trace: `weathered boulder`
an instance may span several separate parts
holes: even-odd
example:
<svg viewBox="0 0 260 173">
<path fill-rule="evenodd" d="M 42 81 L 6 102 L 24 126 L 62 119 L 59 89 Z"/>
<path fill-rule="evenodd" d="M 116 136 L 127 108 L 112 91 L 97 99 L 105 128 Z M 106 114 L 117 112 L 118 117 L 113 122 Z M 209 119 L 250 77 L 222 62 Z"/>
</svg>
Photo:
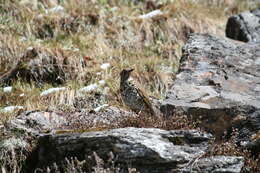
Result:
<svg viewBox="0 0 260 173">
<path fill-rule="evenodd" d="M 194 130 L 175 130 L 169 131 L 152 128 L 124 128 L 120 129 L 116 129 L 105 131 L 88 132 L 79 134 L 75 133 L 69 134 L 51 134 L 42 136 L 39 141 L 38 156 L 33 160 L 38 159 L 34 169 L 37 167 L 44 167 L 49 166 L 55 162 L 59 164 L 66 158 L 76 157 L 81 160 L 85 159 L 95 151 L 101 158 L 107 158 L 109 153 L 112 151 L 117 158 L 117 163 L 127 166 L 127 163 L 131 163 L 132 167 L 136 168 L 142 172 L 165 172 L 178 167 L 202 155 L 207 151 L 208 143 L 212 139 L 212 135 Z"/>
<path fill-rule="evenodd" d="M 112 126 L 116 127 L 120 122 L 131 116 L 135 116 L 134 114 L 111 106 L 107 106 L 88 112 L 84 111 L 71 113 L 67 113 L 60 111 L 27 111 L 21 112 L 18 116 L 6 123 L 2 126 L 0 126 L 0 162 L 5 162 L 6 164 L 1 168 L 8 170 L 5 172 L 20 172 L 21 168 L 25 169 L 35 162 L 31 159 L 34 152 L 30 152 L 35 148 L 35 146 L 38 142 L 40 136 L 44 134 L 51 133 L 63 133 L 67 132 L 69 133 L 76 132 L 80 132 L 94 130 L 106 129 L 107 126 L 111 127 Z M 31 161 L 24 163 L 25 158 Z"/>
<path fill-rule="evenodd" d="M 221 137 L 224 131 L 235 126 L 241 128 L 246 126 L 251 123 L 244 123 L 247 118 L 249 122 L 254 113 L 254 117 L 259 116 L 260 104 L 260 51 L 259 46 L 255 43 L 241 44 L 243 43 L 235 43 L 231 40 L 216 37 L 206 34 L 192 34 L 187 43 L 183 48 L 183 55 L 181 60 L 180 69 L 175 81 L 162 104 L 161 109 L 166 115 L 170 116 L 176 111 L 183 111 L 192 117 L 201 121 L 201 125 L 215 134 L 217 137 Z M 258 123 L 254 123 L 254 126 L 260 126 L 259 119 L 255 118 Z M 256 132 L 258 128 L 252 128 L 252 134 Z"/>
<path fill-rule="evenodd" d="M 226 27 L 226 36 L 233 39 L 246 42 L 260 42 L 260 8 L 250 11 L 248 11 L 232 16 L 228 19 Z"/>
<path fill-rule="evenodd" d="M 56 162 L 58 166 L 65 166 L 64 161 L 68 158 L 76 157 L 79 161 L 87 159 L 93 152 L 104 160 L 108 159 L 112 152 L 116 159 L 114 166 L 120 165 L 120 172 L 126 172 L 130 162 L 132 168 L 136 168 L 137 172 L 144 173 L 179 172 L 190 172 L 190 171 L 207 173 L 212 172 L 233 173 L 237 173 L 241 172 L 244 162 L 243 157 L 221 156 L 217 156 L 205 158 L 201 157 L 208 151 L 209 141 L 213 140 L 212 135 L 194 130 L 173 130 L 169 131 L 153 128 L 122 128 L 113 130 L 68 134 L 56 134 L 44 135 L 40 137 L 39 146 L 35 157 L 29 159 L 33 159 L 33 163 L 28 167 L 31 172 L 36 168 L 44 169 Z M 91 172 L 89 167 L 82 171 Z"/>
</svg>

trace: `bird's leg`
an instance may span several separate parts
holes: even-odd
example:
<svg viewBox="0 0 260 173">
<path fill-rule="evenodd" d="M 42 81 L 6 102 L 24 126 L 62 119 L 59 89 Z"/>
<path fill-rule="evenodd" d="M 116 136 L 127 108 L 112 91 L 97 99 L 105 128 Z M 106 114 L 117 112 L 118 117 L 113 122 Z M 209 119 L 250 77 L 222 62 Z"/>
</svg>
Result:
<svg viewBox="0 0 260 173">
<path fill-rule="evenodd" d="M 138 113 L 138 115 L 140 115 L 143 109 L 144 106 L 144 104 Z"/>
</svg>

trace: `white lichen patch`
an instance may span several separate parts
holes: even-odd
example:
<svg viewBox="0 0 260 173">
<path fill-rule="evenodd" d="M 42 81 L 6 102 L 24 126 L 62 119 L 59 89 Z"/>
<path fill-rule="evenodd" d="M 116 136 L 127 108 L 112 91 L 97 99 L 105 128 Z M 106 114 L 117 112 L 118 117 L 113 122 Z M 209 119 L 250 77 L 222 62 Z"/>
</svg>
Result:
<svg viewBox="0 0 260 173">
<path fill-rule="evenodd" d="M 104 86 L 106 84 L 105 80 L 101 80 L 97 83 L 101 86 Z"/>
<path fill-rule="evenodd" d="M 56 6 L 50 9 L 46 10 L 47 15 L 49 13 L 64 13 L 65 11 L 64 7 L 63 7 L 59 5 L 57 6 Z"/>
<path fill-rule="evenodd" d="M 94 109 L 95 112 L 98 112 L 105 108 L 109 106 L 108 104 L 104 104 Z"/>
<path fill-rule="evenodd" d="M 93 84 L 91 84 L 87 86 L 80 89 L 79 88 L 79 92 L 89 92 L 94 91 L 98 89 L 98 85 L 95 83 Z"/>
<path fill-rule="evenodd" d="M 106 95 L 107 95 L 111 92 L 109 87 L 105 87 L 103 90 L 103 94 Z"/>
<path fill-rule="evenodd" d="M 27 145 L 26 141 L 23 140 L 19 138 L 11 137 L 13 138 L 10 138 L 6 140 L 5 139 L 1 145 L 0 143 L 0 148 L 7 150 L 11 150 L 21 148 L 25 148 Z"/>
<path fill-rule="evenodd" d="M 163 12 L 160 10 L 155 10 L 153 11 L 148 13 L 140 16 L 137 18 L 144 19 L 152 18 L 159 15 L 163 15 Z"/>
<path fill-rule="evenodd" d="M 66 90 L 66 88 L 65 87 L 61 87 L 59 88 L 50 88 L 44 91 L 40 94 L 40 96 L 44 96 L 55 93 L 61 91 Z"/>
<path fill-rule="evenodd" d="M 10 113 L 18 109 L 24 109 L 24 107 L 22 106 L 8 106 L 6 107 L 5 107 L 1 109 L 0 108 L 0 112 L 5 113 Z"/>
<path fill-rule="evenodd" d="M 5 87 L 3 88 L 3 92 L 7 93 L 12 91 L 12 87 L 10 85 L 9 87 Z"/>
<path fill-rule="evenodd" d="M 111 67 L 110 63 L 105 63 L 101 65 L 100 68 L 104 70 L 106 70 Z"/>
</svg>

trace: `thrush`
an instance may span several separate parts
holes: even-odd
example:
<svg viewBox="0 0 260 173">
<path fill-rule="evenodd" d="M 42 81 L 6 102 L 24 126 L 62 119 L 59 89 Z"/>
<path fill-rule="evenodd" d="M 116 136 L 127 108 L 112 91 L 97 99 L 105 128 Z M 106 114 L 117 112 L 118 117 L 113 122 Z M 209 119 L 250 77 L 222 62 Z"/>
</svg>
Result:
<svg viewBox="0 0 260 173">
<path fill-rule="evenodd" d="M 132 83 L 128 80 L 130 76 L 131 72 L 135 69 L 123 69 L 120 74 L 121 79 L 120 80 L 120 92 L 122 99 L 126 106 L 128 106 L 130 109 L 138 114 L 146 114 L 150 115 L 155 116 L 155 112 L 151 103 L 149 99 L 143 91 L 137 87 Z"/>
</svg>

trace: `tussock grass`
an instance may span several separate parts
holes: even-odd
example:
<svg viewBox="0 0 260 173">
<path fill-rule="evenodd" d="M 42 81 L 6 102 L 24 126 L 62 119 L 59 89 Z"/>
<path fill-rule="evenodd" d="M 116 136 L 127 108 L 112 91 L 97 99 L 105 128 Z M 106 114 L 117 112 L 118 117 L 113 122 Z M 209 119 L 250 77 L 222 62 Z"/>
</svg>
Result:
<svg viewBox="0 0 260 173">
<path fill-rule="evenodd" d="M 241 148 L 237 143 L 236 139 L 239 134 L 238 133 L 237 129 L 233 129 L 231 136 L 231 138 L 226 139 L 226 136 L 223 136 L 223 139 L 218 142 L 213 144 L 210 151 L 205 155 L 208 156 L 220 155 L 229 156 L 240 156 L 244 157 L 245 161 L 244 167 L 242 171 L 243 172 L 249 172 L 256 173 L 260 171 L 260 157 L 259 153 L 257 156 L 255 153 L 253 153 L 246 149 Z"/>
<path fill-rule="evenodd" d="M 0 58 L 0 76 L 14 67 L 20 57 L 28 47 L 35 47 L 45 53 L 60 59 L 65 58 L 69 67 L 71 79 L 66 82 L 63 86 L 73 89 L 78 89 L 89 84 L 98 82 L 100 80 L 105 80 L 109 97 L 108 103 L 114 105 L 121 106 L 122 104 L 118 97 L 119 79 L 119 72 L 124 68 L 132 67 L 136 69 L 134 73 L 133 77 L 149 95 L 159 98 L 164 98 L 169 83 L 174 79 L 174 75 L 178 68 L 178 63 L 181 56 L 181 48 L 190 32 L 209 33 L 219 35 L 224 35 L 224 29 L 227 17 L 234 12 L 230 7 L 236 7 L 237 11 L 253 8 L 255 6 L 244 0 L 236 1 L 228 0 L 216 1 L 197 1 L 187 0 L 183 1 L 171 0 L 162 0 L 149 4 L 143 1 L 83 1 L 79 0 L 75 1 L 69 0 L 56 4 L 50 1 L 38 1 L 38 4 L 32 4 L 28 1 L 20 1 L 4 1 L 0 6 L 0 47 L 1 51 Z M 38 94 L 43 90 L 53 86 L 44 85 L 41 89 L 29 84 L 21 82 L 13 84 L 17 89 L 15 93 L 10 94 L 0 93 L 2 98 L 0 102 L 0 106 L 11 105 L 11 104 L 24 106 L 28 109 L 46 109 L 46 103 L 50 102 L 57 106 L 61 104 L 67 104 L 67 100 L 57 96 L 42 99 Z M 138 16 L 149 12 L 157 8 L 163 12 L 163 15 L 148 19 L 138 19 Z M 51 12 L 51 9 L 58 5 L 64 7 L 64 12 Z M 104 71 L 99 66 L 104 63 L 110 63 L 112 67 Z M 25 93 L 25 97 L 18 99 L 14 99 L 17 95 Z"/>
<path fill-rule="evenodd" d="M 227 17 L 234 12 L 228 6 L 237 7 L 237 12 L 255 7 L 242 0 L 238 2 L 231 1 L 191 1 L 161 0 L 149 5 L 142 1 L 83 1 L 79 0 L 75 1 L 69 0 L 56 4 L 50 1 L 38 1 L 38 5 L 32 4 L 28 1 L 13 1 L 4 1 L 0 6 L 0 47 L 1 51 L 0 58 L 0 75 L 13 68 L 28 46 L 35 47 L 45 54 L 53 56 L 59 59 L 66 59 L 68 69 L 67 73 L 72 77 L 63 86 L 70 88 L 69 92 L 92 83 L 96 83 L 100 80 L 105 80 L 108 94 L 108 104 L 122 107 L 121 99 L 118 94 L 119 82 L 119 72 L 124 68 L 136 68 L 133 77 L 150 96 L 162 99 L 178 68 L 178 63 L 181 56 L 181 48 L 190 32 L 209 33 L 219 35 L 224 35 L 224 29 Z M 36 109 L 45 110 L 51 102 L 53 108 L 68 104 L 75 96 L 64 92 L 58 96 L 53 96 L 45 98 L 40 97 L 40 92 L 53 86 L 47 85 L 39 88 L 33 84 L 28 84 L 22 81 L 18 81 L 12 85 L 17 89 L 12 94 L 0 93 L 1 97 L 0 106 L 17 105 L 25 106 L 27 110 Z M 163 15 L 148 19 L 138 19 L 139 15 L 147 13 L 157 8 L 162 11 Z M 51 9 L 58 5 L 64 7 L 64 12 L 51 12 Z M 104 63 L 110 63 L 111 67 L 105 71 L 99 67 Z M 17 97 L 23 93 L 25 97 Z M 209 3 L 214 4 L 209 7 Z"/>
<path fill-rule="evenodd" d="M 75 110 L 74 102 L 77 96 L 76 91 L 82 87 L 105 79 L 106 83 L 99 93 L 106 90 L 106 99 L 101 102 L 116 106 L 124 107 L 118 91 L 119 85 L 119 73 L 124 68 L 136 68 L 132 76 L 150 96 L 163 99 L 168 88 L 173 79 L 178 68 L 181 55 L 181 49 L 191 32 L 207 33 L 224 36 L 225 25 L 228 16 L 245 10 L 254 9 L 256 5 L 247 0 L 159 0 L 149 5 L 146 1 L 110 0 L 93 0 L 89 1 L 73 0 L 60 1 L 60 4 L 56 4 L 52 1 L 45 1 L 39 0 L 37 5 L 34 1 L 20 0 L 5 1 L 1 0 L 0 8 L 0 76 L 15 66 L 21 56 L 28 47 L 35 47 L 45 54 L 53 56 L 59 59 L 66 59 L 69 71 L 65 71 L 70 75 L 70 79 L 61 86 L 68 89 L 45 97 L 39 96 L 43 90 L 54 87 L 46 83 L 40 88 L 34 83 L 29 84 L 23 81 L 17 81 L 12 84 L 13 88 L 12 93 L 4 93 L 0 87 L 0 109 L 6 106 L 13 105 L 24 106 L 25 110 L 42 110 L 57 109 L 70 112 Z M 192 128 L 196 127 L 193 123 L 188 121 L 186 117 L 177 117 L 171 121 L 162 121 L 159 125 L 155 119 L 131 119 L 122 124 L 122 127 L 130 126 L 139 127 L 157 127 L 165 129 Z M 148 13 L 159 8 L 164 14 L 148 19 L 139 19 L 138 16 Z M 8 114 L 0 112 L 0 125 L 16 116 L 17 112 Z M 64 12 L 51 12 L 51 9 L 58 5 L 64 7 Z M 106 70 L 99 68 L 104 63 L 110 63 L 111 67 Z M 95 92 L 86 94 L 91 97 Z"/>
</svg>

